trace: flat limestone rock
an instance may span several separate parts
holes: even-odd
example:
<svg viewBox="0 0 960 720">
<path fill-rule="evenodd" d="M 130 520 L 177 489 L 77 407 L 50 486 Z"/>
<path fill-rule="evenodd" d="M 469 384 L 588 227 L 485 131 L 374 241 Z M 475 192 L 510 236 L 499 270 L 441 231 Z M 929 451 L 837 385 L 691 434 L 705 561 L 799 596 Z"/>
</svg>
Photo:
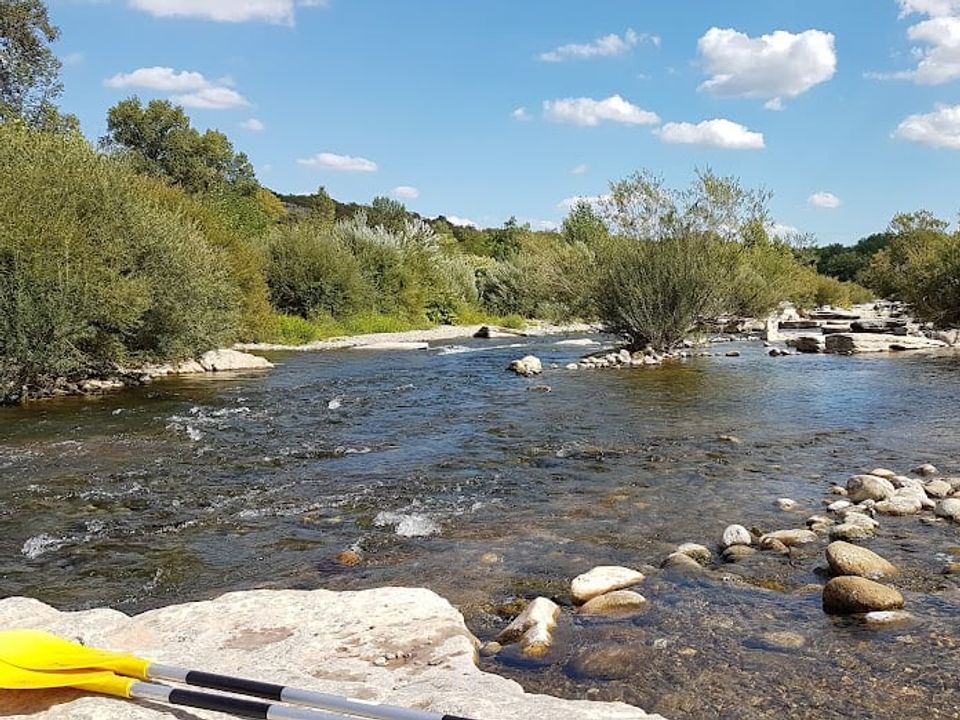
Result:
<svg viewBox="0 0 960 720">
<path fill-rule="evenodd" d="M 619 566 L 598 566 L 589 571 L 574 578 L 571 584 L 571 594 L 574 604 L 581 605 L 595 597 L 617 590 L 625 589 L 643 582 L 645 576 L 636 570 Z"/>
<path fill-rule="evenodd" d="M 827 336 L 825 340 L 825 352 L 845 355 L 865 353 L 941 348 L 947 347 L 946 343 L 941 341 L 919 336 L 902 336 L 890 334 L 855 333 L 841 333 Z"/>
<path fill-rule="evenodd" d="M 204 370 L 211 372 L 217 372 L 256 369 L 265 369 L 274 367 L 273 363 L 259 356 L 231 349 L 210 350 L 201 356 L 198 361 Z"/>
<path fill-rule="evenodd" d="M 359 592 L 264 590 L 228 594 L 212 601 L 173 606 L 130 617 L 108 609 L 65 614 L 37 601 L 23 598 L 0 600 L 0 629 L 37 628 L 96 646 L 134 653 L 152 660 L 369 700 L 486 720 L 526 720 L 543 716 L 571 720 L 663 720 L 624 703 L 567 700 L 525 693 L 518 683 L 480 670 L 475 664 L 478 642 L 467 629 L 460 613 L 441 597 L 425 589 L 384 588 Z M 25 693 L 0 692 L 0 718 L 18 720 L 171 720 L 170 707 L 56 690 Z M 175 715 L 196 720 L 223 720 L 224 715 L 192 709 Z"/>
</svg>

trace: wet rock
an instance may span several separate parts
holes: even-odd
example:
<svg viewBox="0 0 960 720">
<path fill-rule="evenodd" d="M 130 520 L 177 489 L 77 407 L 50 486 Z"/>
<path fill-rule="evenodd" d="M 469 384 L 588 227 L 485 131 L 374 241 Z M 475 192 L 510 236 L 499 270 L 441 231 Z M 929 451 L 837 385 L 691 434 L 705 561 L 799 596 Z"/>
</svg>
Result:
<svg viewBox="0 0 960 720">
<path fill-rule="evenodd" d="M 934 513 L 939 517 L 946 518 L 956 522 L 960 522 L 960 498 L 948 498 L 938 502 Z"/>
<path fill-rule="evenodd" d="M 498 654 L 502 651 L 503 647 L 501 643 L 494 641 L 484 643 L 480 648 L 479 653 L 481 657 L 492 657 Z"/>
<path fill-rule="evenodd" d="M 930 477 L 938 475 L 940 471 L 933 465 L 928 463 L 919 466 L 911 471 L 914 474 L 923 477 Z"/>
<path fill-rule="evenodd" d="M 863 527 L 873 530 L 879 527 L 880 523 L 876 520 L 868 515 L 852 507 L 848 512 L 843 513 L 843 519 L 844 523 L 857 525 Z"/>
<path fill-rule="evenodd" d="M 259 356 L 228 349 L 207 351 L 199 359 L 199 363 L 205 371 L 214 372 L 273 368 L 274 364 Z"/>
<path fill-rule="evenodd" d="M 553 634 L 560 611 L 560 607 L 548 598 L 538 597 L 528 605 L 526 609 L 497 636 L 496 641 L 504 645 L 508 645 L 519 642 L 523 655 L 537 657 L 545 654 L 552 644 Z"/>
<path fill-rule="evenodd" d="M 894 486 L 899 489 L 910 487 L 923 489 L 925 482 L 921 479 L 898 475 L 894 478 L 891 481 Z"/>
<path fill-rule="evenodd" d="M 845 522 L 841 524 L 833 526 L 829 531 L 829 538 L 832 540 L 844 540 L 848 541 L 868 538 L 873 536 L 875 532 L 873 528 L 858 524 Z"/>
<path fill-rule="evenodd" d="M 346 567 L 354 567 L 360 565 L 362 561 L 361 555 L 357 552 L 353 550 L 346 550 L 339 553 L 335 556 L 335 562 L 339 565 Z"/>
<path fill-rule="evenodd" d="M 843 576 L 834 578 L 828 582 L 824 588 L 822 597 L 824 611 L 830 614 L 854 614 L 902 609 L 904 605 L 903 596 L 895 589 L 865 578 L 853 576 Z"/>
<path fill-rule="evenodd" d="M 508 369 L 521 376 L 530 377 L 542 374 L 543 370 L 541 361 L 536 357 L 532 355 L 528 355 L 521 359 L 512 361 Z"/>
<path fill-rule="evenodd" d="M 787 511 L 792 511 L 798 507 L 798 503 L 790 498 L 781 498 L 776 501 L 777 506 L 780 510 Z"/>
<path fill-rule="evenodd" d="M 648 663 L 637 647 L 618 645 L 612 647 L 592 648 L 582 651 L 567 665 L 567 671 L 574 676 L 604 680 L 615 680 L 628 678 L 637 675 L 641 668 Z"/>
<path fill-rule="evenodd" d="M 852 506 L 851 502 L 847 500 L 839 500 L 832 503 L 827 506 L 827 510 L 833 512 L 839 512 L 848 508 Z"/>
<path fill-rule="evenodd" d="M 767 649 L 798 649 L 802 647 L 806 644 L 806 639 L 798 633 L 786 631 L 780 631 L 766 633 L 747 645 Z"/>
<path fill-rule="evenodd" d="M 807 529 L 789 529 L 768 533 L 761 538 L 761 546 L 765 540 L 776 540 L 788 547 L 800 546 L 818 541 L 818 536 L 813 532 Z"/>
<path fill-rule="evenodd" d="M 837 495 L 845 498 L 848 494 L 846 488 L 838 485 L 834 485 L 829 489 L 830 494 Z"/>
<path fill-rule="evenodd" d="M 565 367 L 566 370 L 576 370 L 580 368 L 580 367 L 581 366 L 576 363 L 568 363 Z"/>
<path fill-rule="evenodd" d="M 552 392 L 552 387 L 545 385 L 535 385 L 527 388 L 528 392 L 541 393 L 545 394 Z"/>
<path fill-rule="evenodd" d="M 620 615 L 636 613 L 645 609 L 647 605 L 647 599 L 638 593 L 628 590 L 619 590 L 595 597 L 584 604 L 580 609 L 580 613 L 586 615 Z"/>
<path fill-rule="evenodd" d="M 872 475 L 858 475 L 851 478 L 847 484 L 848 497 L 851 501 L 858 503 L 867 500 L 881 501 L 890 498 L 895 493 L 895 488 L 889 480 Z"/>
<path fill-rule="evenodd" d="M 473 335 L 474 338 L 479 339 L 489 339 L 493 336 L 489 326 L 484 325 L 479 328 Z"/>
<path fill-rule="evenodd" d="M 942 479 L 938 479 L 927 483 L 924 487 L 926 493 L 932 498 L 943 499 L 952 494 L 953 488 L 950 483 Z"/>
<path fill-rule="evenodd" d="M 725 562 L 737 562 L 757 553 L 754 548 L 747 545 L 731 545 L 722 552 L 722 557 Z"/>
<path fill-rule="evenodd" d="M 842 541 L 834 541 L 826 548 L 826 556 L 831 572 L 838 576 L 858 576 L 873 579 L 892 576 L 897 574 L 897 568 L 891 563 L 879 555 L 865 548 Z"/>
<path fill-rule="evenodd" d="M 701 564 L 709 563 L 712 558 L 712 554 L 710 550 L 704 546 L 694 543 L 685 543 L 677 547 L 676 551 L 688 556 Z"/>
<path fill-rule="evenodd" d="M 789 554 L 790 550 L 781 540 L 774 538 L 765 536 L 760 538 L 760 547 L 762 550 L 771 551 L 784 555 Z"/>
<path fill-rule="evenodd" d="M 693 570 L 701 573 L 703 569 L 699 563 L 688 555 L 678 552 L 674 552 L 667 556 L 661 565 L 663 569 Z"/>
<path fill-rule="evenodd" d="M 725 352 L 726 357 L 732 357 L 730 358 L 740 357 L 741 355 L 740 351 L 733 350 L 726 353 Z"/>
<path fill-rule="evenodd" d="M 886 479 L 891 480 L 898 475 L 897 473 L 891 470 L 884 468 L 879 468 L 872 470 L 869 474 Z"/>
<path fill-rule="evenodd" d="M 892 610 L 888 611 L 875 611 L 867 613 L 863 618 L 868 624 L 878 626 L 887 626 L 906 623 L 913 620 L 913 616 L 908 612 L 900 610 Z"/>
<path fill-rule="evenodd" d="M 889 499 L 877 503 L 875 507 L 876 512 L 886 515 L 900 516 L 913 515 L 919 513 L 922 508 L 922 502 L 915 497 L 901 496 L 894 496 Z"/>
<path fill-rule="evenodd" d="M 721 541 L 721 546 L 725 549 L 737 545 L 742 545 L 747 546 L 752 545 L 753 539 L 749 531 L 742 525 L 733 524 L 728 526 L 723 533 Z"/>
<path fill-rule="evenodd" d="M 613 591 L 628 588 L 643 582 L 645 575 L 635 570 L 620 566 L 599 566 L 573 579 L 571 586 L 571 596 L 574 604 L 581 605 L 593 598 Z"/>
<path fill-rule="evenodd" d="M 503 562 L 503 558 L 497 554 L 492 552 L 488 552 L 481 555 L 480 559 L 480 563 L 486 565 L 494 565 Z"/>
</svg>

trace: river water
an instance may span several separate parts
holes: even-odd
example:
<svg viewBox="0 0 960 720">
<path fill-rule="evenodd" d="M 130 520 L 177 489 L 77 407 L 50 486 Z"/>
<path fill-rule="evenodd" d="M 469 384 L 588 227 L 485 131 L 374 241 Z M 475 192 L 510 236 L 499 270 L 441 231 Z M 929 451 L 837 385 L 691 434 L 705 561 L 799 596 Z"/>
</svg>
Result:
<svg viewBox="0 0 960 720">
<path fill-rule="evenodd" d="M 103 398 L 70 398 L 0 412 L 0 596 L 29 595 L 67 610 L 108 605 L 130 612 L 252 587 L 359 589 L 387 584 L 429 586 L 460 607 L 477 637 L 493 639 L 524 601 L 542 594 L 568 606 L 569 579 L 599 564 L 621 564 L 645 569 L 648 611 L 630 619 L 586 619 L 564 611 L 553 650 L 535 662 L 510 649 L 482 661 L 483 668 L 515 678 L 527 688 L 576 698 L 621 699 L 673 718 L 959 718 L 960 577 L 942 571 L 960 552 L 957 527 L 913 518 L 884 518 L 878 536 L 865 544 L 901 567 L 896 581 L 915 620 L 881 630 L 823 614 L 815 585 L 825 583 L 823 543 L 786 557 L 765 553 L 694 576 L 652 569 L 682 541 L 715 546 L 724 527 L 734 522 L 765 530 L 799 527 L 849 475 L 881 466 L 902 472 L 926 461 L 960 475 L 960 356 L 768 357 L 758 342 L 715 347 L 718 356 L 635 370 L 565 371 L 561 367 L 586 351 L 551 338 L 454 342 L 422 353 L 352 351 L 271 355 L 278 365 L 272 372 L 163 381 Z M 533 352 L 548 366 L 543 378 L 526 381 L 503 371 L 509 360 Z M 350 568 L 335 561 L 338 552 L 358 550 L 363 562 Z M 800 509 L 785 513 L 774 505 L 783 496 L 798 501 Z M 735 346 L 742 357 L 722 355 Z"/>
</svg>

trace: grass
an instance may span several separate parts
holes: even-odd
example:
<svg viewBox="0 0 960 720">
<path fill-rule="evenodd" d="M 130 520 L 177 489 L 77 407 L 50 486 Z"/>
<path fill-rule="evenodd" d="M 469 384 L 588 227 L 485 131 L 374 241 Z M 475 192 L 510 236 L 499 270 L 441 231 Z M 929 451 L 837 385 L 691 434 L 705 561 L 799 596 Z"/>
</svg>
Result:
<svg viewBox="0 0 960 720">
<path fill-rule="evenodd" d="M 308 320 L 298 316 L 279 314 L 275 317 L 271 334 L 265 341 L 285 345 L 301 345 L 316 341 L 339 337 L 380 333 L 394 333 L 430 329 L 436 326 L 425 318 L 414 318 L 376 313 L 361 313 L 343 318 L 323 316 Z M 464 308 L 457 312 L 458 325 L 489 325 L 512 329 L 521 329 L 526 321 L 518 315 L 500 316 L 491 315 L 472 308 Z"/>
</svg>

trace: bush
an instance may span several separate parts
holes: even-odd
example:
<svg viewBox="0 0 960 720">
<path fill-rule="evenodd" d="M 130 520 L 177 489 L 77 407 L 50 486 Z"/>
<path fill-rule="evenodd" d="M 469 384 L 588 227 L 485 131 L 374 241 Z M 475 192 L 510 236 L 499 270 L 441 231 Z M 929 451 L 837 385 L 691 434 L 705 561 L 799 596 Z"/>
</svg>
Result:
<svg viewBox="0 0 960 720">
<path fill-rule="evenodd" d="M 140 177 L 122 164 L 96 154 L 81 136 L 43 133 L 12 123 L 0 126 L 0 355 L 3 359 L 0 395 L 19 396 L 21 385 L 39 387 L 60 376 L 81 376 L 126 363 L 184 358 L 233 340 L 238 323 L 238 297 L 230 282 L 223 252 L 209 245 L 193 223 L 169 207 L 168 199 L 155 182 Z"/>
<path fill-rule="evenodd" d="M 784 243 L 764 240 L 742 248 L 739 254 L 738 269 L 731 288 L 731 312 L 743 317 L 761 318 L 766 316 L 785 300 L 794 299 L 808 287 L 810 271 L 799 263 L 792 249 Z"/>
</svg>

